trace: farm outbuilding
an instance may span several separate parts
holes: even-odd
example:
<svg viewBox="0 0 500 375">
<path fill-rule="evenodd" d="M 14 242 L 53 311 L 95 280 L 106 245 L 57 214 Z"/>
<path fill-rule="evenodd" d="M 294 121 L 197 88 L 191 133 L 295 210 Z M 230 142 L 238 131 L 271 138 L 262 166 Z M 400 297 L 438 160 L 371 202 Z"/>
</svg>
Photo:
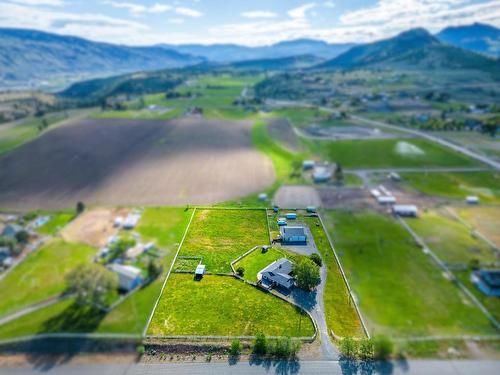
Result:
<svg viewBox="0 0 500 375">
<path fill-rule="evenodd" d="M 15 224 L 7 224 L 4 228 L 1 234 L 2 237 L 5 237 L 11 239 L 15 238 L 16 234 L 22 231 L 23 229 L 24 228 L 19 225 Z"/>
<path fill-rule="evenodd" d="M 297 214 L 292 212 L 288 212 L 290 213 L 286 213 L 286 219 L 293 220 L 295 220 L 297 218 Z"/>
<path fill-rule="evenodd" d="M 195 276 L 200 278 L 204 275 L 206 267 L 204 264 L 198 264 L 195 270 Z"/>
<path fill-rule="evenodd" d="M 285 258 L 282 258 L 275 261 L 266 267 L 257 274 L 257 278 L 259 282 L 264 284 L 277 285 L 289 289 L 294 285 L 294 278 L 290 275 L 293 269 L 293 265 L 292 262 Z"/>
<path fill-rule="evenodd" d="M 279 226 L 283 226 L 287 225 L 287 221 L 286 218 L 279 218 L 277 221 L 277 225 Z"/>
<path fill-rule="evenodd" d="M 307 236 L 304 227 L 296 226 L 290 227 L 286 226 L 280 228 L 281 239 L 283 244 L 307 244 Z"/>
<path fill-rule="evenodd" d="M 321 165 L 323 166 L 316 166 L 314 167 L 313 176 L 313 181 L 316 183 L 320 183 L 329 181 L 332 177 L 333 175 L 333 171 L 331 167 L 329 166 Z"/>
<path fill-rule="evenodd" d="M 479 204 L 479 197 L 475 196 L 467 196 L 465 200 L 467 204 Z"/>
<path fill-rule="evenodd" d="M 315 166 L 315 161 L 311 160 L 304 160 L 303 163 L 303 169 L 305 170 L 309 170 L 314 168 Z"/>
<path fill-rule="evenodd" d="M 389 196 L 383 195 L 385 196 L 381 196 L 377 197 L 377 202 L 382 205 L 388 205 L 395 204 L 396 202 L 396 198 L 393 196 Z"/>
<path fill-rule="evenodd" d="M 411 217 L 417 217 L 418 213 L 418 209 L 416 205 L 403 205 L 399 204 L 401 205 L 395 205 L 392 207 L 392 211 L 394 215 L 398 216 Z"/>
<path fill-rule="evenodd" d="M 135 214 L 129 214 L 125 219 L 123 222 L 122 227 L 125 229 L 132 229 L 137 225 L 139 221 L 141 216 L 139 214 L 133 213 Z"/>
<path fill-rule="evenodd" d="M 120 289 L 125 291 L 129 291 L 141 285 L 142 281 L 142 277 L 140 269 L 136 267 L 128 265 L 112 264 L 108 266 L 108 269 L 117 274 L 119 287 Z"/>
<path fill-rule="evenodd" d="M 472 273 L 471 277 L 471 281 L 481 292 L 487 296 L 492 297 L 500 297 L 500 270 L 492 270 L 482 269 Z"/>
</svg>

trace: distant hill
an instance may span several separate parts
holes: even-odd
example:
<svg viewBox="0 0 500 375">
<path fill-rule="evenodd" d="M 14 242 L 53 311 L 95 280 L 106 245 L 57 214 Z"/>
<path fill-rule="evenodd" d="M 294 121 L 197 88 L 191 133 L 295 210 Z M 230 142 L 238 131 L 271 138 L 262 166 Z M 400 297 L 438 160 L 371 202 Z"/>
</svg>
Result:
<svg viewBox="0 0 500 375">
<path fill-rule="evenodd" d="M 314 68 L 323 69 L 383 68 L 422 69 L 460 69 L 479 70 L 488 72 L 497 77 L 500 77 L 500 60 L 487 57 L 459 48 L 443 44 L 436 38 L 423 29 L 418 28 L 403 32 L 395 37 L 376 42 L 354 47 L 336 58 L 318 65 Z"/>
<path fill-rule="evenodd" d="M 318 64 L 325 60 L 313 55 L 297 55 L 297 56 L 269 59 L 265 59 L 247 60 L 235 62 L 225 65 L 229 68 L 247 70 L 285 70 L 307 68 Z"/>
<path fill-rule="evenodd" d="M 206 45 L 196 44 L 176 45 L 164 44 L 159 46 L 180 52 L 203 57 L 211 61 L 222 63 L 226 63 L 247 60 L 271 59 L 302 55 L 314 55 L 326 59 L 330 59 L 335 57 L 351 48 L 355 44 L 330 44 L 324 41 L 309 39 L 298 39 L 277 43 L 269 46 L 255 47 L 250 47 L 233 44 L 220 44 Z"/>
<path fill-rule="evenodd" d="M 153 71 L 127 74 L 106 78 L 89 80 L 75 83 L 63 91 L 59 93 L 59 96 L 66 99 L 78 100 L 83 102 L 96 103 L 107 97 L 123 94 L 145 94 L 166 91 L 174 87 L 182 82 L 181 76 L 173 72 L 162 70 L 160 71 Z"/>
<path fill-rule="evenodd" d="M 54 34 L 32 30 L 20 29 L 0 28 L 0 82 L 16 81 L 25 82 L 32 80 L 48 80 L 64 74 L 76 75 L 81 74 L 114 74 L 127 72 L 177 67 L 200 63 L 203 59 L 163 48 L 155 47 L 133 47 L 94 42 L 81 38 Z"/>
<path fill-rule="evenodd" d="M 464 26 L 448 27 L 439 32 L 436 36 L 441 42 L 465 49 L 498 57 L 500 54 L 500 29 L 489 25 L 478 23 Z"/>
</svg>

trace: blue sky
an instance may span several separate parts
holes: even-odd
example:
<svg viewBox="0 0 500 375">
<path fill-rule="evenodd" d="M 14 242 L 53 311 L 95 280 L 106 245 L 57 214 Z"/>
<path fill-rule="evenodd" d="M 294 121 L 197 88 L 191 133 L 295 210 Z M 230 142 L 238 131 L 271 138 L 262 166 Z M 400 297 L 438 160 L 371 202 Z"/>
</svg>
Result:
<svg viewBox="0 0 500 375">
<path fill-rule="evenodd" d="M 303 1 L 295 0 L 97 0 L 0 0 L 0 27 L 33 28 L 56 33 L 80 36 L 94 40 L 136 45 L 146 45 L 160 43 L 236 43 L 248 45 L 262 45 L 302 37 L 321 39 L 331 42 L 367 42 L 391 36 L 413 27 L 425 27 L 434 33 L 447 26 L 483 22 L 500 27 L 500 0 L 351 0 L 347 1 L 331 0 Z"/>
</svg>

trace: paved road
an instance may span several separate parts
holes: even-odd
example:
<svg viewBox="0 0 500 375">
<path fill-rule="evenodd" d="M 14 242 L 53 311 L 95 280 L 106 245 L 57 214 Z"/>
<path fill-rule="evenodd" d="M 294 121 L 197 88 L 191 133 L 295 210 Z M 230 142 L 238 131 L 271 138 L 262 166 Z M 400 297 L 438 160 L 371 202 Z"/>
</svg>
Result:
<svg viewBox="0 0 500 375">
<path fill-rule="evenodd" d="M 347 361 L 308 361 L 304 362 L 262 361 L 240 362 L 231 364 L 227 363 L 193 363 L 171 364 L 111 364 L 89 365 L 65 364 L 54 367 L 44 366 L 41 362 L 35 367 L 0 369 L 0 375 L 31 375 L 43 373 L 53 375 L 92 375 L 96 374 L 103 375 L 134 375 L 143 374 L 154 375 L 158 374 L 201 375 L 228 375 L 235 374 L 248 375 L 265 374 L 269 375 L 273 374 L 286 375 L 291 374 L 320 375 L 324 374 L 333 375 L 377 374 L 384 375 L 411 375 L 415 374 L 458 375 L 480 374 L 485 375 L 496 375 L 500 373 L 500 361 L 449 360 L 445 361 L 433 360 L 413 360 L 382 363 L 373 362 L 369 363 L 363 363 Z"/>
<path fill-rule="evenodd" d="M 355 173 L 388 173 L 392 172 L 405 173 L 437 173 L 460 172 L 474 172 L 491 171 L 491 168 L 477 167 L 416 167 L 409 167 L 405 168 L 404 167 L 400 168 L 344 168 L 344 172 Z"/>
</svg>

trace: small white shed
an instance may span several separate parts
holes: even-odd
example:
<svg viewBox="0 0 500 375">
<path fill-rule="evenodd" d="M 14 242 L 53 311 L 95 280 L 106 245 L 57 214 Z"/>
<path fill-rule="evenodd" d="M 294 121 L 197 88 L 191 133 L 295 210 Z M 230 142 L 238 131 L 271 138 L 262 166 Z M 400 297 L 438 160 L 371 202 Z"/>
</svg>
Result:
<svg viewBox="0 0 500 375">
<path fill-rule="evenodd" d="M 467 204 L 479 204 L 480 199 L 478 198 L 480 197 L 474 196 L 467 196 L 465 200 Z"/>
<path fill-rule="evenodd" d="M 395 204 L 396 202 L 396 198 L 393 196 L 378 196 L 377 199 L 378 203 L 382 205 L 388 205 Z"/>
<path fill-rule="evenodd" d="M 393 205 L 392 207 L 392 211 L 394 215 L 408 217 L 417 217 L 418 213 L 418 209 L 416 205 L 403 205 L 399 204 L 401 205 Z"/>
</svg>

